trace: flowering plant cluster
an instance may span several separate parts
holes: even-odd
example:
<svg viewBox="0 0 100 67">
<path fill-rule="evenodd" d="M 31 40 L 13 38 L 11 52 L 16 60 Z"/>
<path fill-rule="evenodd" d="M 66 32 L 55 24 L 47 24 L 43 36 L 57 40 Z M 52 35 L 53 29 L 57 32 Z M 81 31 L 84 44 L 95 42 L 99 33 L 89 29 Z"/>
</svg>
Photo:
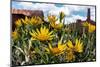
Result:
<svg viewBox="0 0 100 67">
<path fill-rule="evenodd" d="M 26 19 L 19 19 L 15 22 L 15 26 L 16 26 L 14 31 L 12 31 L 12 41 L 11 39 L 12 47 L 12 63 L 15 65 L 21 65 L 34 64 L 32 65 L 39 64 L 46 64 L 59 63 L 76 62 L 94 61 L 97 59 L 95 59 L 96 43 L 96 31 L 95 33 L 96 26 L 87 21 L 81 24 L 81 27 L 75 27 L 77 26 L 76 23 L 65 24 L 66 21 L 64 21 L 65 16 L 64 12 L 60 12 L 58 17 L 54 15 L 50 15 L 46 18 L 49 18 L 45 21 L 44 22 L 45 18 L 41 18 L 37 16 L 34 16 L 30 18 L 26 17 L 24 18 Z M 81 34 L 79 33 L 82 32 Z"/>
</svg>

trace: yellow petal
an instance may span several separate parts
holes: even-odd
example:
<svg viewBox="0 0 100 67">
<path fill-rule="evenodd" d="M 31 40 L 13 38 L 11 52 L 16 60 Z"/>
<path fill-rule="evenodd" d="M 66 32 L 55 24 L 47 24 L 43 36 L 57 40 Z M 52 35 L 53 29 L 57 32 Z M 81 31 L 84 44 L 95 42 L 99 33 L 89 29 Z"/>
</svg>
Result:
<svg viewBox="0 0 100 67">
<path fill-rule="evenodd" d="M 37 39 L 32 37 L 31 40 L 37 40 Z"/>
<path fill-rule="evenodd" d="M 88 26 L 88 22 L 83 22 L 82 25 L 86 27 Z"/>
<path fill-rule="evenodd" d="M 71 41 L 69 40 L 68 40 L 67 44 L 69 48 L 73 48 L 74 47 Z"/>
<path fill-rule="evenodd" d="M 52 47 L 50 43 L 49 42 L 49 47 L 51 51 L 52 49 Z"/>
<path fill-rule="evenodd" d="M 75 45 L 75 51 L 78 52 L 83 52 L 83 42 L 80 42 L 80 40 L 76 40 L 77 42 Z"/>
<path fill-rule="evenodd" d="M 50 52 L 49 48 L 44 48 L 46 51 L 50 53 Z"/>
<path fill-rule="evenodd" d="M 36 28 L 37 34 L 40 34 L 39 30 L 37 29 Z"/>
</svg>

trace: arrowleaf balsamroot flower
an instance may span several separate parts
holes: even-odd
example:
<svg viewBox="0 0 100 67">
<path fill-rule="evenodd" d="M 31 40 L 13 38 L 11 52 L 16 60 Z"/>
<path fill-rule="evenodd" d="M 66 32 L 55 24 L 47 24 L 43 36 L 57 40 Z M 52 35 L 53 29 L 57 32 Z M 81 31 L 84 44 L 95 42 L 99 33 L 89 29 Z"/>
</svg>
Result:
<svg viewBox="0 0 100 67">
<path fill-rule="evenodd" d="M 74 48 L 76 52 L 83 52 L 83 41 L 82 43 L 80 39 L 78 39 L 80 40 L 76 39 Z"/>
<path fill-rule="evenodd" d="M 72 41 L 68 40 L 67 45 L 67 60 L 71 60 L 70 61 L 75 58 L 74 53 L 74 52 L 78 52 L 79 53 L 83 52 L 83 41 L 82 43 L 79 38 L 79 41 L 77 38 L 75 41 L 75 44 L 72 43 Z M 74 55 L 72 56 L 71 56 L 68 58 L 69 55 Z"/>
<path fill-rule="evenodd" d="M 15 23 L 16 27 L 21 27 L 22 26 L 22 22 L 19 18 Z"/>
<path fill-rule="evenodd" d="M 48 19 L 50 23 L 51 27 L 53 27 L 55 29 L 61 29 L 63 27 L 63 23 L 61 21 L 59 24 L 57 20 L 59 20 L 55 17 L 57 16 L 52 15 L 47 17 L 49 18 Z"/>
<path fill-rule="evenodd" d="M 52 22 L 49 24 L 55 29 L 61 29 L 63 27 L 63 23 L 58 23 L 58 24 L 55 22 L 56 23 Z"/>
<path fill-rule="evenodd" d="M 16 29 L 12 32 L 12 36 L 13 40 L 17 40 L 19 38 L 19 34 L 17 30 Z"/>
<path fill-rule="evenodd" d="M 41 27 L 39 31 L 39 29 L 35 29 L 37 30 L 35 31 L 30 32 L 31 35 L 33 40 L 35 39 L 36 40 L 44 41 L 48 40 L 52 40 L 54 36 L 53 31 L 49 31 L 49 29 L 44 26 L 45 27 Z"/>
<path fill-rule="evenodd" d="M 61 43 L 61 40 L 60 40 L 57 45 L 56 47 L 52 47 L 52 46 L 49 42 L 49 48 L 45 48 L 47 52 L 48 51 L 50 53 L 51 53 L 55 56 L 57 56 L 64 53 L 64 52 L 66 48 L 66 44 Z"/>
<path fill-rule="evenodd" d="M 49 15 L 48 18 L 49 22 L 56 22 L 57 21 L 57 17 L 54 15 Z"/>
<path fill-rule="evenodd" d="M 67 43 L 67 47 L 68 49 L 73 51 L 76 52 L 83 52 L 83 41 L 82 43 L 79 38 L 79 41 L 77 38 L 75 41 L 75 46 L 72 42 L 72 41 L 69 40 Z"/>
<path fill-rule="evenodd" d="M 34 16 L 30 18 L 26 17 L 24 18 L 26 19 L 21 19 L 24 24 L 27 25 L 29 24 L 34 25 L 38 25 L 44 22 L 42 20 L 41 18 L 37 16 Z"/>
<path fill-rule="evenodd" d="M 96 27 L 96 26 L 89 23 L 88 26 L 88 32 L 91 33 L 95 31 Z"/>
<path fill-rule="evenodd" d="M 30 23 L 33 25 L 38 25 L 44 22 L 42 20 L 40 17 L 35 16 L 31 18 L 30 19 Z"/>
<path fill-rule="evenodd" d="M 88 22 L 84 22 L 83 25 L 83 26 L 88 28 L 88 32 L 91 33 L 95 31 L 96 27 L 96 26 Z"/>
<path fill-rule="evenodd" d="M 27 17 L 24 18 L 26 19 L 21 19 L 24 24 L 27 25 L 30 23 L 30 19 Z"/>
<path fill-rule="evenodd" d="M 88 22 L 86 22 L 88 21 L 84 22 L 81 24 L 85 27 L 89 26 L 88 25 Z"/>
</svg>

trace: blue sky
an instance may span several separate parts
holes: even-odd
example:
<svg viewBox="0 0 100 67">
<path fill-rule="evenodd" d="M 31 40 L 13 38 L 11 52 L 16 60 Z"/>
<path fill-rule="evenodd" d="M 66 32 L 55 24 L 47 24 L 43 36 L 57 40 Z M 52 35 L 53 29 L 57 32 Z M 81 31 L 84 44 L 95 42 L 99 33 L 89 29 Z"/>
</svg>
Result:
<svg viewBox="0 0 100 67">
<path fill-rule="evenodd" d="M 44 3 L 39 3 L 25 2 L 18 2 L 12 1 L 12 8 L 20 9 L 33 10 L 43 10 L 45 16 L 47 16 L 49 14 L 57 15 L 58 17 L 59 12 L 63 11 L 64 12 L 66 16 L 65 21 L 66 19 L 66 23 L 71 22 L 75 22 L 77 18 L 78 19 L 86 20 L 87 12 L 87 8 L 90 8 L 91 10 L 91 19 L 95 21 L 95 7 L 93 6 L 84 6 L 74 5 L 70 5 L 56 4 L 52 4 L 48 3 L 50 4 Z"/>
</svg>

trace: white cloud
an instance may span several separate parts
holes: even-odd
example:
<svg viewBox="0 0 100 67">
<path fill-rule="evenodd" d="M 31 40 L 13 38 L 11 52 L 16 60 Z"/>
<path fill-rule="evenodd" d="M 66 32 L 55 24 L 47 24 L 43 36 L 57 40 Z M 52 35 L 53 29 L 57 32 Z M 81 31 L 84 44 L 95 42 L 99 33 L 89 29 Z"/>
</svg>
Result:
<svg viewBox="0 0 100 67">
<path fill-rule="evenodd" d="M 40 9 L 44 10 L 45 9 L 46 11 L 46 8 L 50 8 L 53 7 L 55 5 L 53 4 L 48 4 L 44 3 L 46 4 L 42 3 L 43 4 L 38 3 L 26 2 L 17 2 L 17 5 L 22 7 L 20 8 L 23 9 L 32 9 L 32 10 L 36 9 L 40 10 Z M 51 6 L 51 7 L 50 7 L 50 6 Z"/>
<path fill-rule="evenodd" d="M 32 7 L 33 3 L 31 2 L 19 2 L 19 5 L 26 6 Z"/>
<path fill-rule="evenodd" d="M 72 18 L 73 16 L 75 20 L 78 19 L 86 20 L 87 17 L 85 17 L 78 15 L 73 15 Z"/>
<path fill-rule="evenodd" d="M 75 11 L 86 11 L 87 13 L 87 9 L 90 8 L 91 12 L 90 11 L 91 15 L 91 20 L 95 21 L 96 17 L 95 19 L 95 7 L 93 6 L 79 6 L 75 5 L 77 6 L 73 5 L 72 6 L 70 5 L 65 5 L 69 8 L 70 12 Z M 84 20 L 86 19 L 87 15 L 86 16 L 86 17 L 81 16 L 79 15 L 77 15 L 72 18 L 78 19 L 77 18 Z"/>
<path fill-rule="evenodd" d="M 70 15 L 70 10 L 69 12 L 68 7 L 62 7 L 58 8 L 60 7 L 55 7 L 55 9 L 54 10 L 50 10 L 49 13 L 49 14 L 58 15 L 59 15 L 59 11 L 60 13 L 61 11 L 65 13 L 65 15 L 68 15 L 66 16 Z"/>
<path fill-rule="evenodd" d="M 17 4 L 17 6 L 22 6 L 20 7 L 18 8 L 20 9 L 29 9 L 33 8 L 34 4 L 31 2 L 16 2 Z"/>
<path fill-rule="evenodd" d="M 90 8 L 91 10 L 91 19 L 95 21 L 95 8 L 91 6 L 85 6 L 71 5 L 63 5 L 63 7 L 58 7 L 54 5 L 56 4 L 43 3 L 39 3 L 25 2 L 18 2 L 17 6 L 18 5 L 21 6 L 21 9 L 25 9 L 36 10 L 43 10 L 45 16 L 47 16 L 49 14 L 53 14 L 57 16 L 59 15 L 59 12 L 63 11 L 65 13 L 66 17 L 65 21 L 66 19 L 66 23 L 69 22 L 75 22 L 77 18 L 78 19 L 84 20 L 87 18 L 79 15 L 71 15 L 73 14 L 70 12 L 74 11 L 81 11 L 79 10 L 83 11 L 81 10 L 86 11 L 87 11 L 87 8 Z M 69 17 L 70 16 L 72 17 Z"/>
<path fill-rule="evenodd" d="M 78 15 L 73 15 L 70 17 L 66 17 L 65 20 L 65 24 L 74 23 L 75 23 L 77 19 L 86 20 L 86 17 L 85 17 Z"/>
</svg>

